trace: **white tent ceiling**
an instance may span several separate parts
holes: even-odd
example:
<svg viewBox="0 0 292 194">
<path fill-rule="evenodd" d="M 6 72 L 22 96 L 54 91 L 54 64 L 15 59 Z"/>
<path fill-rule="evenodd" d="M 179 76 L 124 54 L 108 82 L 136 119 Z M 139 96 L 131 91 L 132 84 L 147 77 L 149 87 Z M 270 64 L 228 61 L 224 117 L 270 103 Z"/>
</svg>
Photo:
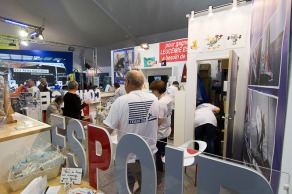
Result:
<svg viewBox="0 0 292 194">
<path fill-rule="evenodd" d="M 1 0 L 0 12 L 0 16 L 39 26 L 43 25 L 43 18 L 45 18 L 45 28 L 44 35 L 46 40 L 57 42 L 94 47 L 101 47 L 115 43 L 132 39 L 137 44 L 142 41 L 139 37 L 187 28 L 187 20 L 185 16 L 192 10 L 197 11 L 207 9 L 209 5 L 216 6 L 232 2 L 232 0 L 139 0 Z M 17 35 L 19 27 L 1 22 L 0 23 L 0 34 L 12 34 Z"/>
</svg>

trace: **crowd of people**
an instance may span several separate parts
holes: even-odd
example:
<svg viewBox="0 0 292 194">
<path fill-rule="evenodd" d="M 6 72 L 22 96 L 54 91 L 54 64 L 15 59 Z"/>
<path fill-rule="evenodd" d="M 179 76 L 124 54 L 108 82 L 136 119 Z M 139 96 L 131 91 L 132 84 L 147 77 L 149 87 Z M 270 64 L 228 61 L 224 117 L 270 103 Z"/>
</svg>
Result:
<svg viewBox="0 0 292 194">
<path fill-rule="evenodd" d="M 125 134 L 134 133 L 144 138 L 150 148 L 156 163 L 157 177 L 157 189 L 164 189 L 163 176 L 164 168 L 162 158 L 165 153 L 165 147 L 167 143 L 167 139 L 173 139 L 174 129 L 174 112 L 175 92 L 179 90 L 179 83 L 175 80 L 171 86 L 167 88 L 166 83 L 160 80 L 155 80 L 149 85 L 150 92 L 141 91 L 144 84 L 144 77 L 142 73 L 138 71 L 129 71 L 125 76 L 124 85 L 126 93 L 124 96 L 118 83 L 114 84 L 115 91 L 113 104 L 111 106 L 107 116 L 103 123 L 110 133 L 116 131 L 118 142 Z M 63 96 L 56 96 L 54 101 L 48 107 L 46 113 L 46 123 L 51 124 L 50 116 L 52 113 L 66 116 L 68 117 L 82 120 L 81 112 L 83 108 L 89 104 L 89 102 L 80 98 L 76 93 L 79 85 L 76 81 L 68 81 L 68 92 Z M 195 113 L 194 125 L 195 135 L 194 139 L 199 140 L 203 140 L 207 142 L 207 152 L 214 153 L 214 144 L 217 122 L 214 114 L 218 113 L 220 109 L 213 105 L 205 103 L 198 103 Z M 141 174 L 139 158 L 132 153 L 128 158 L 127 170 L 128 184 L 131 192 L 133 192 L 135 183 L 137 180 L 140 187 L 141 183 Z M 37 88 L 33 80 L 29 79 L 26 84 L 22 86 L 21 91 L 28 90 L 37 96 L 40 91 L 48 91 L 46 79 L 42 78 Z M 61 109 L 63 102 L 65 106 Z"/>
</svg>

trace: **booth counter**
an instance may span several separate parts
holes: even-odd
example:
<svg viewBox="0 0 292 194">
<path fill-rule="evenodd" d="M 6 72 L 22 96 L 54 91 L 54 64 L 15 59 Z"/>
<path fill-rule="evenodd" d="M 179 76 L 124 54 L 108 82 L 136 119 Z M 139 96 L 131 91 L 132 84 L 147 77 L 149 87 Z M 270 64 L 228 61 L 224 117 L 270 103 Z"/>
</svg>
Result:
<svg viewBox="0 0 292 194">
<path fill-rule="evenodd" d="M 51 134 L 50 132 L 51 126 L 47 124 L 38 121 L 29 117 L 17 113 L 12 114 L 13 119 L 18 121 L 16 123 L 4 125 L 2 129 L 0 129 L 0 154 L 1 152 L 0 159 L 1 163 L 0 164 L 1 171 L 0 172 L 0 184 L 6 183 L 7 181 L 9 171 L 11 167 L 16 161 L 18 155 L 24 154 L 27 150 L 35 145 L 37 141 L 51 142 Z"/>
</svg>

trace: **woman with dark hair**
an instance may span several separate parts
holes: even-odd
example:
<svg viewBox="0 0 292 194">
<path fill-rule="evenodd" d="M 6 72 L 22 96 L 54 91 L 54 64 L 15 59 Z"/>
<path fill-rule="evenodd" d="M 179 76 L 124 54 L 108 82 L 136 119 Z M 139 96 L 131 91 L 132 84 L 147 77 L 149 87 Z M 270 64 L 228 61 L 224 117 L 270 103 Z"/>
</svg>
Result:
<svg viewBox="0 0 292 194">
<path fill-rule="evenodd" d="M 62 108 L 61 110 L 61 106 L 63 102 L 63 97 L 61 96 L 56 96 L 54 101 L 49 105 L 46 111 L 46 123 L 51 124 L 50 116 L 51 114 L 55 114 L 62 115 L 63 113 Z"/>
<path fill-rule="evenodd" d="M 78 83 L 75 81 L 72 81 L 68 82 L 68 89 L 69 91 L 65 94 L 64 99 L 64 110 L 63 108 L 64 116 L 65 116 L 81 120 L 84 118 L 81 115 L 81 111 L 84 107 L 88 105 L 88 101 L 84 100 L 81 104 L 81 100 L 80 98 L 76 93 L 76 92 L 78 89 Z"/>
<path fill-rule="evenodd" d="M 162 157 L 164 156 L 165 152 L 165 147 L 167 143 L 167 137 L 170 135 L 171 131 L 171 125 L 172 103 L 172 98 L 165 94 L 166 90 L 166 84 L 161 80 L 154 80 L 150 85 L 150 89 L 154 95 L 158 98 L 159 102 L 159 110 L 158 125 L 157 142 L 156 146 L 158 150 L 156 153 L 156 159 L 157 181 L 157 189 L 163 189 L 164 187 L 163 183 L 162 182 L 163 166 Z"/>
</svg>

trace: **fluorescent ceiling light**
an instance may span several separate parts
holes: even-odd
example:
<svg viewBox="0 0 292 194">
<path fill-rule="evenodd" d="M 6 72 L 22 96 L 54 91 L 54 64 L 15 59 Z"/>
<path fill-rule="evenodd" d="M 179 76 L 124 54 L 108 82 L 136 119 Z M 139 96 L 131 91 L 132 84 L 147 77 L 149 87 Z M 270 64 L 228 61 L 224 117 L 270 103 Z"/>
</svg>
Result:
<svg viewBox="0 0 292 194">
<path fill-rule="evenodd" d="M 7 24 L 8 23 L 16 25 L 27 28 L 30 27 L 28 25 L 15 21 L 6 19 L 4 20 Z"/>
</svg>

